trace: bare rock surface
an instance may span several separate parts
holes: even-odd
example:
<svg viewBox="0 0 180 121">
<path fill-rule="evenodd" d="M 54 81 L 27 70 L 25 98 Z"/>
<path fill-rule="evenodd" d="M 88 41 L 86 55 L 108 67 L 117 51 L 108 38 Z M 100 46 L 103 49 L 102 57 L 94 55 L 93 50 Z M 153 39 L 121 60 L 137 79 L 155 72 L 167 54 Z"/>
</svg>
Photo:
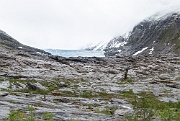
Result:
<svg viewBox="0 0 180 121">
<path fill-rule="evenodd" d="M 175 55 L 147 56 L 121 57 L 115 57 L 95 58 L 97 57 L 85 58 L 80 57 L 74 58 L 65 58 L 51 55 L 47 55 L 31 52 L 31 53 L 20 50 L 14 50 L 6 48 L 0 46 L 0 108 L 0 120 L 7 118 L 10 111 L 19 109 L 27 112 L 27 105 L 31 105 L 36 109 L 35 113 L 38 119 L 38 114 L 45 112 L 50 112 L 54 114 L 54 120 L 80 120 L 84 121 L 89 120 L 116 121 L 123 120 L 124 115 L 134 110 L 133 109 L 132 104 L 129 103 L 128 98 L 122 92 L 131 90 L 135 94 L 142 92 L 150 92 L 157 96 L 159 100 L 167 102 L 169 101 L 178 102 L 180 99 L 180 57 Z M 127 67 L 129 68 L 127 76 L 130 80 L 124 82 L 124 74 Z M 32 93 L 28 93 L 29 89 Z"/>
</svg>

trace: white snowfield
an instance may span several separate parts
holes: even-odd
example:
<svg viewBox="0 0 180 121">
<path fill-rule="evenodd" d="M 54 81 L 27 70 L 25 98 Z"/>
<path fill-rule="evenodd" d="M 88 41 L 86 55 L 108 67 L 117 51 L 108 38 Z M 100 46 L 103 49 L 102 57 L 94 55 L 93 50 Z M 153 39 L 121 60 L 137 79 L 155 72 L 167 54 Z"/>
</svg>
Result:
<svg viewBox="0 0 180 121">
<path fill-rule="evenodd" d="M 137 55 L 141 53 L 149 47 L 146 47 L 142 49 L 143 50 L 138 51 L 132 55 Z"/>
</svg>

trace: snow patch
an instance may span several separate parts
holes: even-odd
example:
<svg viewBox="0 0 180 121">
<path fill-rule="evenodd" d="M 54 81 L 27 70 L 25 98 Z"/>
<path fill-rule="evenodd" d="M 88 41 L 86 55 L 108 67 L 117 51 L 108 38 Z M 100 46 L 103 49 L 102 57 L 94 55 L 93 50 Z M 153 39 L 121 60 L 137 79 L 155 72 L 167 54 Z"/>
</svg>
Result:
<svg viewBox="0 0 180 121">
<path fill-rule="evenodd" d="M 123 42 L 122 42 L 118 44 L 115 45 L 116 48 L 122 46 L 123 46 L 128 43 L 125 41 Z"/>
<path fill-rule="evenodd" d="M 149 54 L 152 54 L 153 50 L 154 52 L 154 48 L 153 46 L 150 50 Z"/>
<path fill-rule="evenodd" d="M 93 50 L 98 50 L 103 51 L 106 47 L 108 42 L 100 42 L 100 44 L 99 42 Z"/>
<path fill-rule="evenodd" d="M 128 37 L 132 34 L 131 33 L 130 31 L 122 35 L 123 38 L 130 38 Z"/>
<path fill-rule="evenodd" d="M 35 52 L 38 54 L 43 55 L 43 53 L 39 52 Z"/>
<path fill-rule="evenodd" d="M 123 105 L 121 105 L 122 107 L 128 109 L 133 109 L 131 107 Z"/>
<path fill-rule="evenodd" d="M 134 54 L 132 55 L 139 55 L 137 54 L 141 53 L 149 47 L 146 47 L 142 49 L 143 50 L 138 51 Z"/>
<path fill-rule="evenodd" d="M 121 52 L 123 50 L 118 50 L 118 52 Z"/>
<path fill-rule="evenodd" d="M 121 46 L 123 46 L 128 43 L 125 41 L 121 42 L 117 41 L 112 40 L 114 41 L 111 41 L 111 46 L 110 44 L 109 48 L 117 48 Z"/>
<path fill-rule="evenodd" d="M 19 47 L 17 48 L 22 49 L 24 47 Z"/>
</svg>

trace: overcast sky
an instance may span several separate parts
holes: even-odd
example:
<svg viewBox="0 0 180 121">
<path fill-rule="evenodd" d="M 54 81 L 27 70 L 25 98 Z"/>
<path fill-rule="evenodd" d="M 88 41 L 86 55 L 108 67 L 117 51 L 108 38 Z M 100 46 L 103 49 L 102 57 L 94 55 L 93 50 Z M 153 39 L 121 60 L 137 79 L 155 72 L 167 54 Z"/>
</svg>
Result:
<svg viewBox="0 0 180 121">
<path fill-rule="evenodd" d="M 0 0 L 0 29 L 4 31 L 20 42 L 24 44 L 42 49 L 52 48 L 57 49 L 79 49 L 89 44 L 93 43 L 97 43 L 103 41 L 108 41 L 115 37 L 119 36 L 128 32 L 139 22 L 144 19 L 156 13 L 156 12 L 180 7 L 180 0 Z"/>
</svg>

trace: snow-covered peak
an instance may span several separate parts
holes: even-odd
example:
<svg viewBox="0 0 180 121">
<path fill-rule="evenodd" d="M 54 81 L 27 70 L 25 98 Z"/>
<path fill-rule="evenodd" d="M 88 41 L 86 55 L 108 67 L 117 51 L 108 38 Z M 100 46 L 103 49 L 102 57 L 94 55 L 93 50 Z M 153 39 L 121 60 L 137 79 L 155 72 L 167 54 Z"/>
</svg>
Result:
<svg viewBox="0 0 180 121">
<path fill-rule="evenodd" d="M 88 45 L 87 46 L 82 48 L 82 49 L 87 50 L 101 51 L 103 51 L 106 47 L 108 43 L 108 41 L 103 41 L 96 43 L 92 43 Z"/>
<path fill-rule="evenodd" d="M 89 46 L 85 48 L 85 50 L 89 50 L 100 51 L 104 51 L 106 49 L 117 48 L 118 49 L 126 44 L 127 44 L 127 38 L 124 37 L 128 37 L 128 34 L 124 34 L 123 36 L 116 37 L 108 42 L 107 41 L 103 42 L 100 42 L 96 44 L 92 44 Z"/>
<path fill-rule="evenodd" d="M 120 46 L 124 46 L 127 42 L 126 43 L 125 39 L 121 36 L 117 38 L 115 38 L 111 40 L 110 41 L 107 45 L 106 48 L 119 48 Z"/>
<path fill-rule="evenodd" d="M 121 41 L 120 37 L 125 38 L 121 36 L 118 38 L 112 39 L 109 43 L 109 45 L 105 51 L 105 55 L 107 56 L 126 55 L 124 56 L 134 55 L 132 56 L 140 55 L 144 55 L 165 54 L 170 54 L 168 53 L 175 54 L 179 54 L 180 52 L 180 45 L 179 41 L 180 35 L 180 24 L 179 26 L 180 20 L 180 7 L 179 9 L 169 10 L 159 12 L 137 24 L 124 40 L 122 39 Z"/>
<path fill-rule="evenodd" d="M 149 21 L 157 21 L 164 20 L 171 16 L 175 17 L 179 17 L 180 12 L 180 8 L 176 8 L 172 9 L 173 8 L 164 10 L 161 11 L 156 13 L 150 17 L 144 20 Z"/>
</svg>

